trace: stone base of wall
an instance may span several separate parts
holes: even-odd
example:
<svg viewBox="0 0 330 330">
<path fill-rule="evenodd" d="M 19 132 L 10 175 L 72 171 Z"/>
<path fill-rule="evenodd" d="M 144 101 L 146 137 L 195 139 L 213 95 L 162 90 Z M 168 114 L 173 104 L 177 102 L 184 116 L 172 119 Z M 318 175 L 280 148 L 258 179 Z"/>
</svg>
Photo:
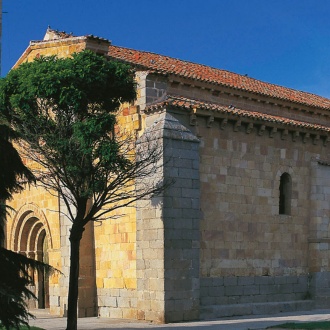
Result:
<svg viewBox="0 0 330 330">
<path fill-rule="evenodd" d="M 310 297 L 308 275 L 302 276 L 258 276 L 236 277 L 201 278 L 200 282 L 201 298 L 201 306 L 218 305 L 227 305 L 238 304 L 255 303 L 274 302 L 289 301 L 304 300 Z"/>
<path fill-rule="evenodd" d="M 137 303 L 136 290 L 120 289 L 98 289 L 98 317 L 133 319 L 137 319 Z"/>
<path fill-rule="evenodd" d="M 329 308 L 330 306 L 330 272 L 314 272 L 316 273 L 311 273 L 310 288 L 311 295 L 312 297 L 315 301 L 316 308 Z"/>
<path fill-rule="evenodd" d="M 309 310 L 315 308 L 315 302 L 311 300 L 309 277 L 305 275 L 303 276 L 258 276 L 236 277 L 202 278 L 200 282 L 201 298 L 201 308 L 200 319 L 207 319 L 236 316 L 241 315 L 252 315 L 271 314 L 283 312 L 289 312 L 301 310 Z"/>
<path fill-rule="evenodd" d="M 311 310 L 315 308 L 314 301 L 310 300 L 299 300 L 297 301 L 274 302 L 270 303 L 248 303 L 244 304 L 224 305 L 202 306 L 201 308 L 200 319 L 203 320 L 219 318 L 236 316 L 257 315 L 263 315 L 276 314 L 284 312 L 305 311 Z"/>
</svg>

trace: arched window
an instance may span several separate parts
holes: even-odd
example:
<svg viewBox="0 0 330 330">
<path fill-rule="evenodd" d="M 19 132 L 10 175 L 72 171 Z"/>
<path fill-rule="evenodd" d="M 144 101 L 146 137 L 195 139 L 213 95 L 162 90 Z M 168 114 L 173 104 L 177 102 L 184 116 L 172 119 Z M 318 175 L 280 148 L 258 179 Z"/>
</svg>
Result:
<svg viewBox="0 0 330 330">
<path fill-rule="evenodd" d="M 279 214 L 283 214 L 290 215 L 291 213 L 291 187 L 292 185 L 291 180 L 291 176 L 287 173 L 283 173 L 280 178 L 279 195 Z"/>
</svg>

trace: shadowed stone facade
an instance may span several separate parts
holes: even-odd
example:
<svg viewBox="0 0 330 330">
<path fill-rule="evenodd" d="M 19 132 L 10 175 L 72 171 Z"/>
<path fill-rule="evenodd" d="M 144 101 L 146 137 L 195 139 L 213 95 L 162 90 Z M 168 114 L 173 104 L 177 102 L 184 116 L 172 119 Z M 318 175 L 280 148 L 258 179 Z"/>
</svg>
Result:
<svg viewBox="0 0 330 330">
<path fill-rule="evenodd" d="M 150 143 L 155 143 L 164 151 L 159 173 L 149 180 L 159 180 L 173 183 L 162 195 L 137 202 L 135 207 L 117 211 L 110 220 L 90 225 L 83 234 L 79 307 L 79 316 L 99 315 L 103 317 L 126 318 L 168 322 L 240 315 L 273 313 L 328 306 L 330 294 L 330 245 L 329 221 L 330 175 L 329 135 L 330 129 L 330 100 L 318 96 L 268 84 L 232 73 L 151 53 L 137 51 L 111 45 L 107 40 L 91 36 L 76 37 L 48 29 L 45 40 L 31 43 L 16 65 L 42 55 L 70 56 L 71 52 L 91 49 L 112 59 L 129 63 L 135 68 L 138 91 L 136 104 L 123 106 L 118 113 L 118 124 L 135 133 L 137 155 Z M 47 255 L 51 264 L 60 269 L 63 273 L 41 282 L 36 291 L 48 292 L 45 305 L 53 314 L 65 315 L 68 282 L 69 248 L 68 239 L 70 224 L 65 216 L 66 210 L 60 201 L 38 188 L 31 187 L 15 198 L 12 204 L 16 211 L 8 221 L 6 242 L 11 249 L 41 258 Z"/>
</svg>

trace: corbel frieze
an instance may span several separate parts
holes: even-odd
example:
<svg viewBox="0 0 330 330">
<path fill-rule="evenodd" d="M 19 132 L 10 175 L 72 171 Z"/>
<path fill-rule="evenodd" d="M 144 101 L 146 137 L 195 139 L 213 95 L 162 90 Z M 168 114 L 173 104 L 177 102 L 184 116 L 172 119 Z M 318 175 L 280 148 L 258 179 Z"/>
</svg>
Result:
<svg viewBox="0 0 330 330">
<path fill-rule="evenodd" d="M 190 116 L 190 125 L 192 126 L 196 126 L 197 122 L 197 118 L 196 113 L 197 109 L 195 108 L 194 107 L 191 111 Z"/>
<path fill-rule="evenodd" d="M 247 126 L 246 133 L 249 134 L 253 131 L 254 126 L 253 123 L 249 123 Z"/>
<path fill-rule="evenodd" d="M 281 137 L 282 140 L 286 140 L 288 136 L 288 129 L 284 129 L 282 132 Z"/>
<path fill-rule="evenodd" d="M 330 136 L 326 131 L 322 132 L 306 132 L 307 128 L 288 127 L 288 125 L 276 125 L 276 123 L 271 122 L 263 124 L 261 121 L 249 120 L 251 119 L 235 115 L 231 115 L 227 117 L 223 117 L 223 115 L 216 111 L 211 114 L 203 109 L 193 108 L 189 115 L 190 121 L 190 125 L 195 126 L 198 130 L 197 116 L 203 117 L 208 128 L 218 127 L 222 130 L 225 130 L 228 124 L 231 123 L 230 127 L 236 132 L 240 131 L 240 127 L 244 127 L 245 134 L 251 134 L 254 130 L 258 136 L 263 136 L 266 131 L 269 138 L 274 138 L 278 132 L 280 137 L 283 140 L 292 139 L 293 142 L 300 141 L 305 144 L 310 141 L 315 145 L 319 144 L 320 139 L 323 146 L 326 146 L 330 140 Z M 218 123 L 216 126 L 214 122 Z"/>
<path fill-rule="evenodd" d="M 317 145 L 319 140 L 320 140 L 320 135 L 318 134 L 314 136 L 313 140 L 313 144 L 316 145 Z"/>
<path fill-rule="evenodd" d="M 307 143 L 310 137 L 310 133 L 305 133 L 303 136 L 303 143 Z"/>
<path fill-rule="evenodd" d="M 240 127 L 242 122 L 240 118 L 239 120 L 236 121 L 234 125 L 234 131 L 237 132 L 238 131 Z"/>
<path fill-rule="evenodd" d="M 261 136 L 263 135 L 266 128 L 266 126 L 265 125 L 261 125 L 258 131 L 258 135 Z"/>
<path fill-rule="evenodd" d="M 223 130 L 224 130 L 228 122 L 228 119 L 227 118 L 223 118 L 220 122 L 220 129 Z"/>
<path fill-rule="evenodd" d="M 299 131 L 294 131 L 292 135 L 292 139 L 294 142 L 297 141 L 298 138 L 300 134 L 299 135 Z"/>
<path fill-rule="evenodd" d="M 214 115 L 213 117 L 212 115 L 208 117 L 207 120 L 207 126 L 208 128 L 212 127 L 212 125 L 214 121 Z"/>
<path fill-rule="evenodd" d="M 271 138 L 275 138 L 274 137 L 277 131 L 277 128 L 276 127 L 272 127 L 270 131 L 269 137 Z"/>
</svg>

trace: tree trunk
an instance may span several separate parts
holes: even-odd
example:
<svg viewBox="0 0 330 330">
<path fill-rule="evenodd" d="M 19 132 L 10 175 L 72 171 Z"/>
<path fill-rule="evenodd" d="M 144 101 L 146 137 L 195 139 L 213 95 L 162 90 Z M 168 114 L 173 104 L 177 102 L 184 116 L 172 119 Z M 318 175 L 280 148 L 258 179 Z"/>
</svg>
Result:
<svg viewBox="0 0 330 330">
<path fill-rule="evenodd" d="M 71 247 L 70 256 L 70 271 L 69 282 L 68 303 L 67 326 L 66 330 L 77 330 L 77 318 L 78 296 L 79 267 L 80 249 L 80 243 L 84 229 L 83 227 L 73 225 L 71 231 L 69 241 L 70 239 L 70 249 Z"/>
</svg>

